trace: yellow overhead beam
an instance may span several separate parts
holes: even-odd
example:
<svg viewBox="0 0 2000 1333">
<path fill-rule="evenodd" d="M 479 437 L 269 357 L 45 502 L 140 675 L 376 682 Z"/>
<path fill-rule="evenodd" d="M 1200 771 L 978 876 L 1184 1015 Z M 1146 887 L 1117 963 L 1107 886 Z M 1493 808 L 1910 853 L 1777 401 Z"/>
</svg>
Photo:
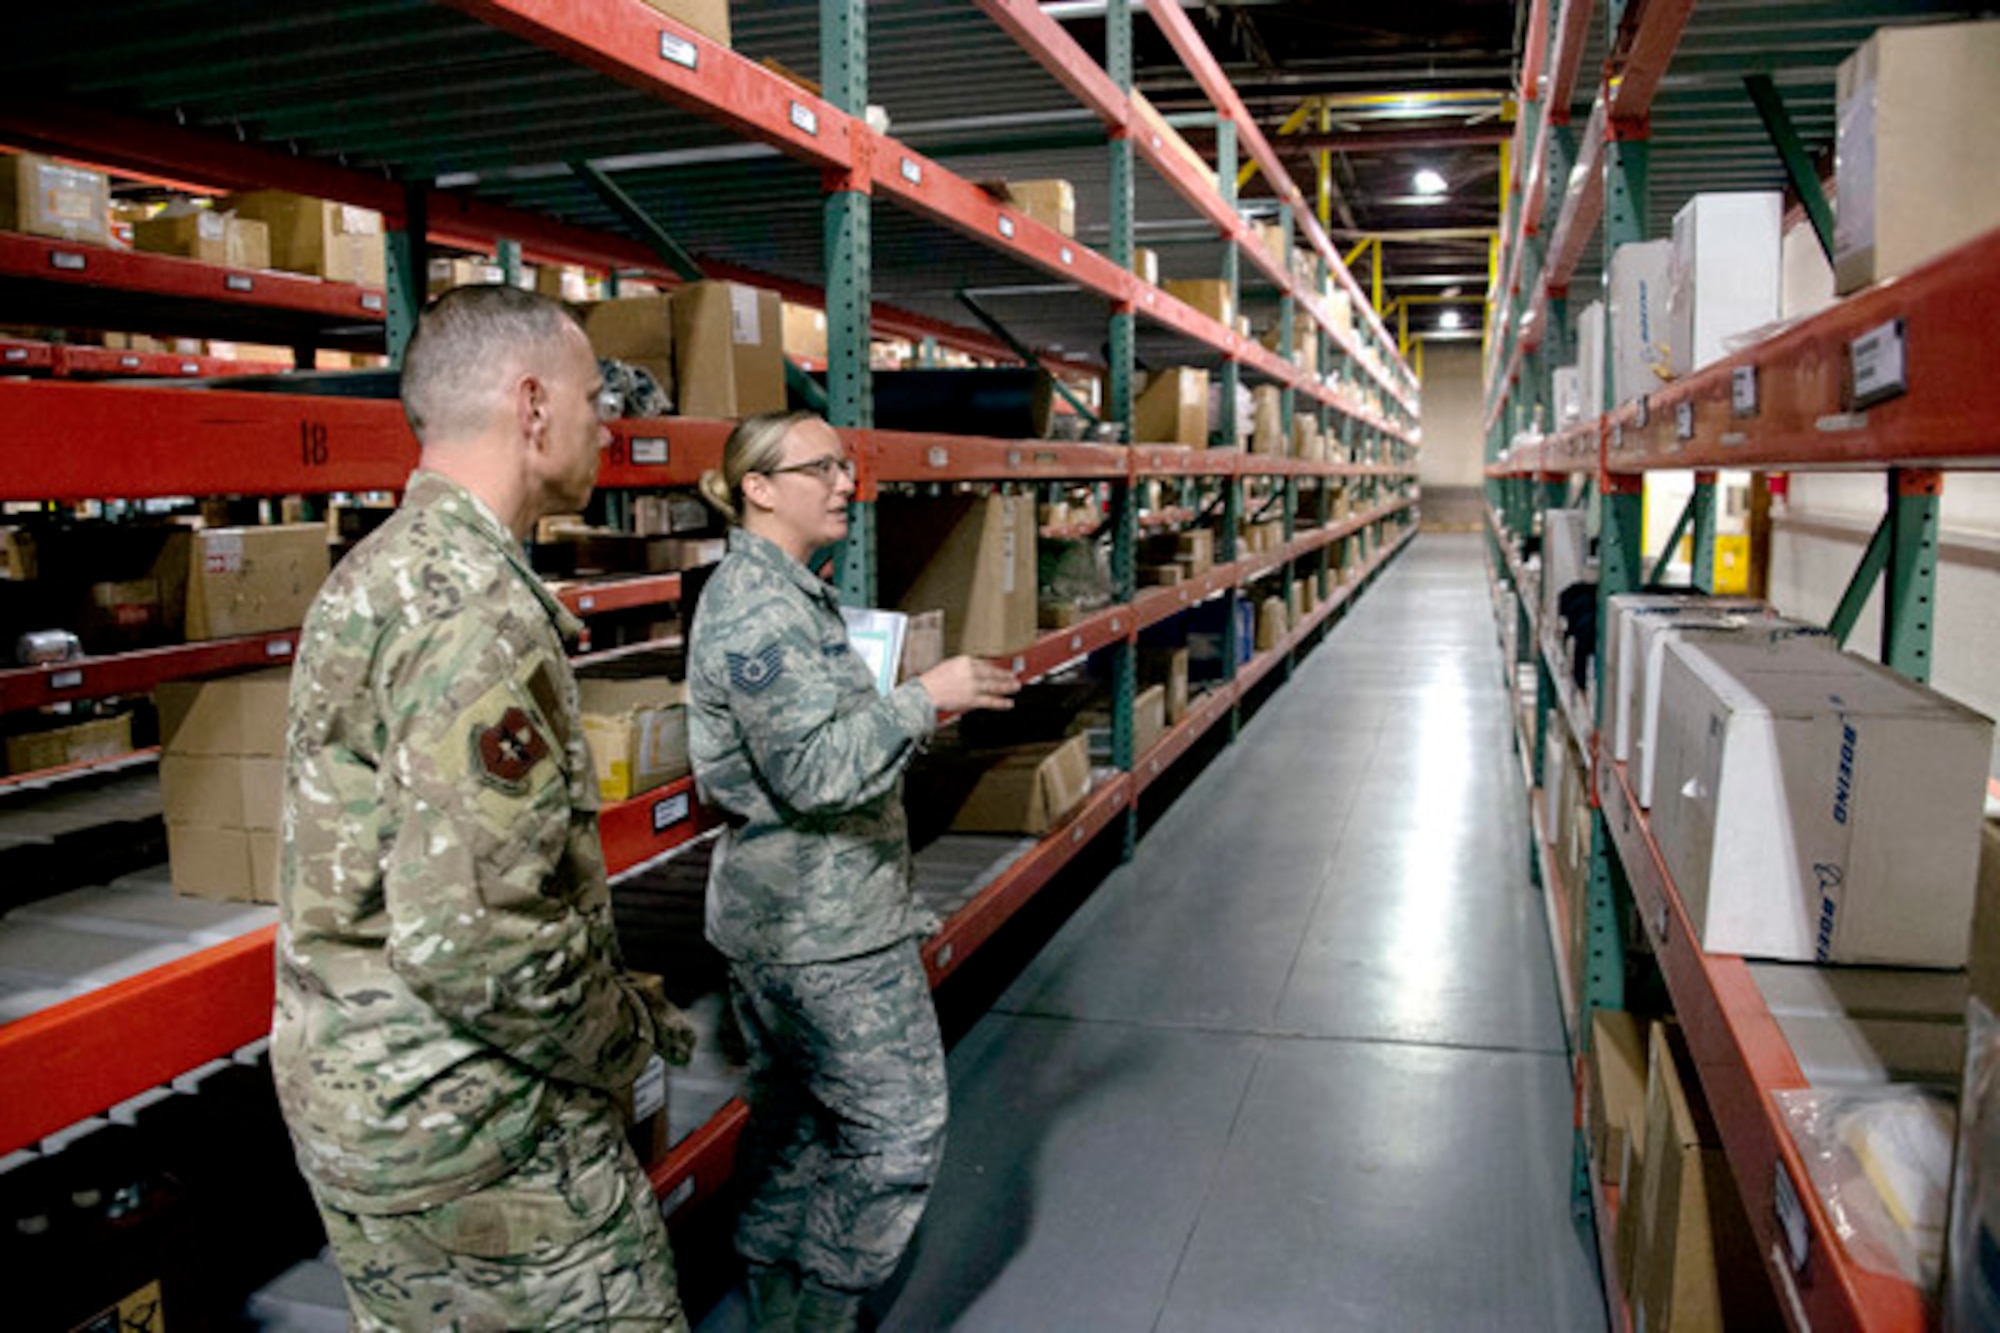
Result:
<svg viewBox="0 0 2000 1333">
<path fill-rule="evenodd" d="M 1280 135 L 1289 135 L 1297 132 L 1316 108 L 1320 98 L 1307 98 L 1281 123 L 1276 133 Z M 1239 169 L 1237 186 L 1239 193 L 1260 169 L 1254 158 Z"/>
</svg>

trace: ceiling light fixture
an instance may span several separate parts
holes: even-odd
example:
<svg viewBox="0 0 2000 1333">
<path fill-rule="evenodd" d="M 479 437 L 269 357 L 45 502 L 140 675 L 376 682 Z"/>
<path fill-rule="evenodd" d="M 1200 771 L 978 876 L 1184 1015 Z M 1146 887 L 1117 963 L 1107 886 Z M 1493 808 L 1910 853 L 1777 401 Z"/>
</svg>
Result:
<svg viewBox="0 0 2000 1333">
<path fill-rule="evenodd" d="M 1439 323 L 1441 329 L 1448 330 L 1458 330 L 1462 325 L 1462 317 L 1459 311 L 1447 308 L 1441 313 Z"/>
<path fill-rule="evenodd" d="M 1433 168 L 1424 168 L 1417 171 L 1413 178 L 1413 188 L 1420 195 L 1441 195 L 1447 190 L 1448 184 L 1443 175 Z"/>
</svg>

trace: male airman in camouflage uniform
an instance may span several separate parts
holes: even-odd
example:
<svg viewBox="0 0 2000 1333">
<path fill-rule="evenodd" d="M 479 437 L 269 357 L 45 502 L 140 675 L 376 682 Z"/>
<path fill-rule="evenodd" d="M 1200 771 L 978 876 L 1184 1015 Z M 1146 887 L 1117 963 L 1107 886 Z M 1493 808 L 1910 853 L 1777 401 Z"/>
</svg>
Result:
<svg viewBox="0 0 2000 1333">
<path fill-rule="evenodd" d="M 515 1329 L 587 1326 L 685 1330 L 664 1225 L 611 1097 L 639 1076 L 655 1051 L 686 1061 L 685 1020 L 650 1001 L 621 968 L 598 834 L 595 784 L 563 642 L 580 628 L 526 565 L 520 541 L 541 515 L 580 506 L 589 495 L 604 434 L 593 402 L 602 385 L 580 328 L 553 303 L 500 286 L 450 292 L 427 312 L 406 357 L 403 399 L 424 453 L 398 513 L 339 565 L 312 608 L 302 633 L 291 693 L 273 1056 L 281 1103 L 346 1283 L 357 1328 Z"/>
<path fill-rule="evenodd" d="M 726 514 L 751 492 L 725 558 L 703 592 L 689 635 L 690 752 L 702 799 L 723 811 L 727 825 L 714 852 L 707 899 L 707 936 L 730 961 L 733 1008 L 750 1053 L 752 1117 L 738 1161 L 744 1199 L 735 1242 L 750 1268 L 753 1318 L 762 1329 L 839 1330 L 855 1328 L 864 1295 L 888 1280 L 908 1245 L 942 1156 L 947 1103 L 943 1049 L 918 945 L 937 923 L 913 903 L 901 774 L 944 708 L 1003 707 L 1016 682 L 995 667 L 960 658 L 883 696 L 849 640 L 835 592 L 802 564 L 805 551 L 841 535 L 853 478 L 837 435 L 807 417 L 791 423 L 783 451 L 743 470 L 726 450 Z"/>
</svg>

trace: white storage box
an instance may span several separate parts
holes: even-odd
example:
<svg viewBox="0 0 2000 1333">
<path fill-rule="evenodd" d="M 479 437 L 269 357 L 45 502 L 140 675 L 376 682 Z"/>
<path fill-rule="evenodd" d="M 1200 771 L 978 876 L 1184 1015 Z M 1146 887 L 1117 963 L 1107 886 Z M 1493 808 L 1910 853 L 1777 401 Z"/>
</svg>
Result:
<svg viewBox="0 0 2000 1333">
<path fill-rule="evenodd" d="M 1776 192 L 1730 192 L 1697 194 L 1674 217 L 1671 246 L 1669 347 L 1672 370 L 1677 377 L 1708 365 L 1728 355 L 1727 340 L 1776 321 L 1780 307 L 1782 196 Z"/>
<path fill-rule="evenodd" d="M 1558 367 L 1553 374 L 1553 429 L 1561 430 L 1582 420 L 1581 370 L 1578 366 Z"/>
<path fill-rule="evenodd" d="M 1607 407 L 1605 390 L 1606 350 L 1606 311 L 1603 301 L 1593 301 L 1584 307 L 1578 316 L 1576 324 L 1580 403 L 1583 416 L 1588 419 L 1602 415 Z"/>
<path fill-rule="evenodd" d="M 1673 246 L 1670 240 L 1626 244 L 1614 250 L 1610 267 L 1607 323 L 1612 369 L 1612 406 L 1618 406 L 1658 389 L 1666 380 L 1671 368 L 1667 343 L 1669 271 Z"/>
<path fill-rule="evenodd" d="M 1700 943 L 1708 951 L 1765 958 L 1959 968 L 1967 961 L 1992 721 L 1888 670 L 1802 639 L 1763 643 L 1678 641 L 1668 645 L 1661 671 L 1661 706 L 1652 828 Z"/>
<path fill-rule="evenodd" d="M 1587 512 L 1581 509 L 1551 509 L 1545 511 L 1542 541 L 1541 622 L 1552 634 L 1560 629 L 1556 620 L 1562 591 L 1571 585 L 1589 578 L 1589 540 L 1587 532 Z"/>
<path fill-rule="evenodd" d="M 1603 676 L 1611 692 L 1611 710 L 1606 727 L 1614 761 L 1630 762 L 1636 734 L 1634 701 L 1643 694 L 1644 657 L 1636 652 L 1636 618 L 1710 618 L 1727 615 L 1745 616 L 1768 611 L 1767 605 L 1758 599 L 1743 597 L 1711 597 L 1693 593 L 1627 593 L 1608 598 Z"/>
</svg>

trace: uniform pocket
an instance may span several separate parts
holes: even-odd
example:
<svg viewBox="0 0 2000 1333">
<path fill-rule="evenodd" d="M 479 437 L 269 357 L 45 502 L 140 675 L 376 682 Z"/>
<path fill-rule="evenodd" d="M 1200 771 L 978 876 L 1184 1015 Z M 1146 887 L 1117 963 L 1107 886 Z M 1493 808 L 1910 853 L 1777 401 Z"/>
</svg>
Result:
<svg viewBox="0 0 2000 1333">
<path fill-rule="evenodd" d="M 553 1131 L 529 1161 L 512 1174 L 470 1196 L 414 1215 L 411 1222 L 433 1243 L 446 1252 L 494 1263 L 560 1264 L 570 1252 L 600 1232 L 630 1204 L 629 1188 L 616 1151 L 603 1151 L 580 1157 L 573 1136 Z"/>
</svg>

